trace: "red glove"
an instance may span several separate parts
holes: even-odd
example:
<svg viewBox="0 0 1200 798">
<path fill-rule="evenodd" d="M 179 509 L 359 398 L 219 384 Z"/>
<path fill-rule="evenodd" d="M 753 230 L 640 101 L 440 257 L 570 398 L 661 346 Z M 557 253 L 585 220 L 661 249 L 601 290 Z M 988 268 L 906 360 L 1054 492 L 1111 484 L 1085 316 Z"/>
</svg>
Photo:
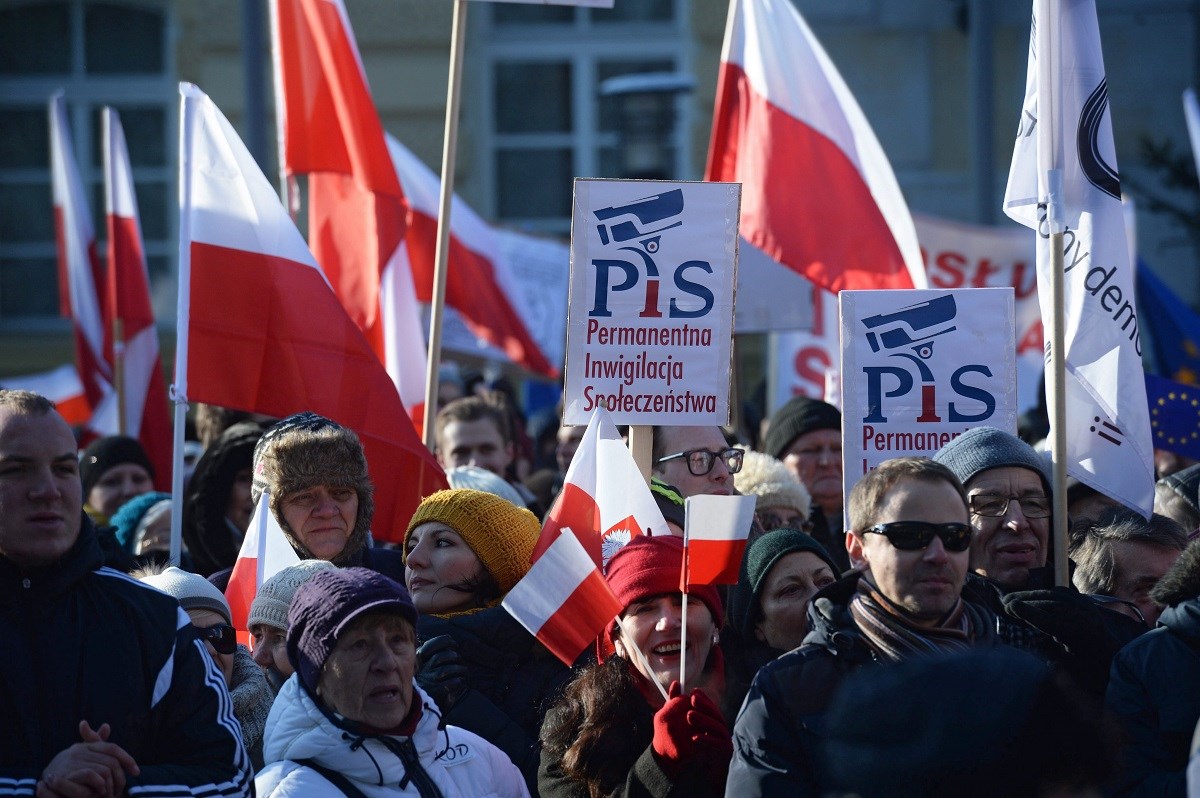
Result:
<svg viewBox="0 0 1200 798">
<path fill-rule="evenodd" d="M 652 747 L 669 776 L 676 779 L 685 765 L 703 767 L 714 779 L 719 776 L 722 782 L 733 753 L 731 736 L 716 705 L 701 690 L 693 689 L 687 697 L 682 695 L 678 681 L 671 683 L 667 701 L 655 714 L 653 723 L 654 731 Z"/>
</svg>

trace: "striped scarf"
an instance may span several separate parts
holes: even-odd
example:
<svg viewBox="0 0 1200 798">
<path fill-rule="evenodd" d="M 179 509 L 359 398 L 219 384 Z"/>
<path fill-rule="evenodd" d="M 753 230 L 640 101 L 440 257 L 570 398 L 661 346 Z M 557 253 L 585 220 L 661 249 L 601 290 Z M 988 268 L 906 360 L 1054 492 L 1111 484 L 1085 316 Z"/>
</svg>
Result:
<svg viewBox="0 0 1200 798">
<path fill-rule="evenodd" d="M 938 626 L 931 628 L 917 626 L 908 619 L 907 613 L 884 596 L 864 575 L 858 582 L 856 592 L 850 603 L 851 615 L 870 647 L 887 660 L 899 661 L 915 655 L 936 653 L 965 651 L 973 646 L 991 643 L 994 639 L 994 622 L 986 610 L 960 598 Z"/>
</svg>

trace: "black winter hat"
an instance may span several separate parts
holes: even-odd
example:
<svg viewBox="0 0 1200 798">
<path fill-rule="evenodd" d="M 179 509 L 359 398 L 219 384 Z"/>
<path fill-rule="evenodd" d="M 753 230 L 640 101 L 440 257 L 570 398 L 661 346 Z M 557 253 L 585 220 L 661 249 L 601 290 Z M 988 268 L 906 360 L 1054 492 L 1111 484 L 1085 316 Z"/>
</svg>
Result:
<svg viewBox="0 0 1200 798">
<path fill-rule="evenodd" d="M 100 438 L 92 442 L 82 453 L 80 461 L 80 474 L 85 501 L 87 496 L 106 471 L 116 466 L 129 463 L 144 467 L 152 479 L 155 475 L 153 466 L 139 440 L 128 436 L 114 435 Z"/>
<path fill-rule="evenodd" d="M 388 577 L 367 568 L 352 567 L 331 569 L 317 572 L 295 591 L 288 613 L 287 651 L 289 660 L 301 683 L 314 698 L 322 668 L 335 647 L 337 638 L 350 622 L 367 612 L 388 611 L 399 615 L 416 627 L 417 612 L 406 588 Z"/>
<path fill-rule="evenodd" d="M 787 554 L 798 552 L 810 552 L 816 555 L 828 565 L 835 578 L 840 575 L 840 570 L 826 549 L 810 535 L 800 530 L 784 527 L 769 531 L 752 542 L 744 554 L 742 569 L 738 583 L 730 590 L 728 599 L 730 622 L 744 639 L 753 641 L 754 627 L 760 618 L 759 599 L 766 577 L 777 562 Z"/>
<path fill-rule="evenodd" d="M 768 430 L 763 443 L 763 452 L 781 460 L 784 453 L 795 439 L 805 433 L 815 430 L 827 429 L 841 431 L 841 413 L 836 407 L 823 401 L 803 396 L 796 396 L 777 409 L 768 422 Z"/>
</svg>

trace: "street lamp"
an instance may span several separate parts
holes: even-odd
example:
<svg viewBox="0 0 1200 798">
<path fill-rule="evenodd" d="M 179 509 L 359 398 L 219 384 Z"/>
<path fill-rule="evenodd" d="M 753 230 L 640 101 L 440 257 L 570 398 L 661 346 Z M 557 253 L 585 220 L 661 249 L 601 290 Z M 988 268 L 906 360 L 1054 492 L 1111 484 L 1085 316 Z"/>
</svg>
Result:
<svg viewBox="0 0 1200 798">
<path fill-rule="evenodd" d="M 621 177 L 639 179 L 669 179 L 674 177 L 675 167 L 673 155 L 677 96 L 694 90 L 694 80 L 690 75 L 667 72 L 652 72 L 623 75 L 604 80 L 600 85 L 600 96 L 614 98 L 617 108 L 617 129 L 620 170 Z"/>
</svg>

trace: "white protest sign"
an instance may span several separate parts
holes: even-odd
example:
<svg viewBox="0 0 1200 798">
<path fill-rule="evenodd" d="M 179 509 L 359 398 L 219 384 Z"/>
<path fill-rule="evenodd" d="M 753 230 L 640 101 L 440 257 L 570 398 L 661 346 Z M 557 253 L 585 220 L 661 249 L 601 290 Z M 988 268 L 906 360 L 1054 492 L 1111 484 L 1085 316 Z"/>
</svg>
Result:
<svg viewBox="0 0 1200 798">
<path fill-rule="evenodd" d="M 859 478 L 884 460 L 902 456 L 931 456 L 955 437 L 976 426 L 989 426 L 1015 433 L 1017 418 L 1012 288 L 985 288 L 981 289 L 844 291 L 839 295 L 840 305 L 844 488 L 846 496 Z"/>
<path fill-rule="evenodd" d="M 988 226 L 964 223 L 913 213 L 930 288 L 1013 287 L 1014 293 L 1018 411 L 1037 406 L 1044 362 L 1042 324 L 1038 300 L 1034 259 L 1034 243 L 1026 230 L 1016 225 Z M 770 339 L 769 413 L 797 394 L 822 399 L 827 372 L 838 369 L 836 297 L 827 292 L 818 292 L 811 331 L 773 333 Z M 739 290 L 739 307 L 745 291 Z"/>
<path fill-rule="evenodd" d="M 586 425 L 595 407 L 606 404 L 616 424 L 722 425 L 728 423 L 740 184 L 700 182 L 580 179 L 575 180 L 566 363 L 564 378 L 564 424 Z"/>
</svg>

